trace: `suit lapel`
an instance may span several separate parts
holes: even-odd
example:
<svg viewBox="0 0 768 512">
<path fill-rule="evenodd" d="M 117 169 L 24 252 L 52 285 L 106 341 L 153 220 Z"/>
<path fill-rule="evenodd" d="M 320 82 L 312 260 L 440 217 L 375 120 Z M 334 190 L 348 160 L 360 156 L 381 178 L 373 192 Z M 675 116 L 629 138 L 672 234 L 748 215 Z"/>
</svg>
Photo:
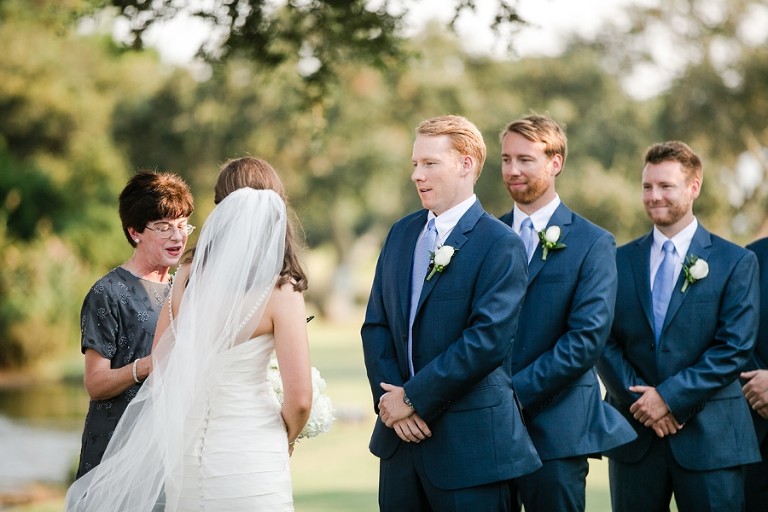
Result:
<svg viewBox="0 0 768 512">
<path fill-rule="evenodd" d="M 559 226 L 561 230 L 561 235 L 560 240 L 565 243 L 573 221 L 573 213 L 562 201 L 551 217 L 546 227 L 555 226 Z M 551 257 L 555 255 L 556 251 L 550 251 L 546 260 L 542 260 L 543 248 L 541 243 L 539 243 L 529 263 L 529 277 L 528 282 L 531 283 Z M 567 251 L 567 247 L 559 250 L 561 251 Z"/>
<path fill-rule="evenodd" d="M 411 287 L 411 283 L 413 268 L 415 247 L 419 236 L 427 221 L 427 210 L 423 210 L 423 214 L 415 216 L 405 228 L 403 236 L 403 246 L 405 250 L 400 252 L 400 268 L 410 270 L 401 274 L 406 278 L 399 279 L 398 296 L 404 321 L 407 326 L 409 319 L 409 314 Z"/>
<path fill-rule="evenodd" d="M 673 290 L 662 330 L 662 336 L 664 331 L 674 318 L 683 302 L 691 292 L 692 287 L 689 285 L 685 292 L 681 293 L 682 286 L 685 278 L 682 268 Z M 684 255 L 684 266 L 687 261 L 689 255 L 694 255 L 702 259 L 707 260 L 709 256 L 711 244 L 711 238 L 709 233 L 699 224 L 691 242 L 687 255 Z"/>
<path fill-rule="evenodd" d="M 449 236 L 445 241 L 443 245 L 452 246 L 457 251 L 452 258 L 461 257 L 461 249 L 468 239 L 467 235 L 474 227 L 479 219 L 485 212 L 477 199 L 467 212 L 461 217 Z M 420 297 L 416 315 L 417 315 L 425 301 L 440 279 L 442 273 L 436 272 L 429 281 L 425 281 Z M 449 271 L 450 265 L 444 270 Z M 411 256 L 411 262 L 414 257 Z"/>
<path fill-rule="evenodd" d="M 650 254 L 653 237 L 651 232 L 643 238 L 637 241 L 630 255 L 630 263 L 635 285 L 643 311 L 649 326 L 652 332 L 654 323 L 653 318 L 652 299 L 650 283 Z"/>
</svg>

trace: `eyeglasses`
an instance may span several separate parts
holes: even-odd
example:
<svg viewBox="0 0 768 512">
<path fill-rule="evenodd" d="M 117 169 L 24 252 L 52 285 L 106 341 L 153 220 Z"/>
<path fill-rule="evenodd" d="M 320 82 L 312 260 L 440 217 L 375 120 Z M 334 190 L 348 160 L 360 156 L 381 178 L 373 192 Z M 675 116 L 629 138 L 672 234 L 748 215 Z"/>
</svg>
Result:
<svg viewBox="0 0 768 512">
<path fill-rule="evenodd" d="M 171 237 L 176 229 L 177 228 L 169 223 L 164 222 L 160 222 L 156 224 L 155 223 L 155 227 L 146 226 L 146 230 L 147 229 L 154 231 L 161 237 L 167 239 Z M 195 225 L 187 224 L 178 228 L 179 232 L 183 235 L 190 235 L 195 229 Z"/>
</svg>

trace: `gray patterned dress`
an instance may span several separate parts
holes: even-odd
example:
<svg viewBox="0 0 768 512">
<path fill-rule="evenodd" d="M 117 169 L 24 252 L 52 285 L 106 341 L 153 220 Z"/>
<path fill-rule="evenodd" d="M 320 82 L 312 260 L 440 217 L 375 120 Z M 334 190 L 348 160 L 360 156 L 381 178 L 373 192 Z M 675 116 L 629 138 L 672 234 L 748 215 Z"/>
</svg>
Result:
<svg viewBox="0 0 768 512">
<path fill-rule="evenodd" d="M 132 363 L 136 359 L 150 354 L 158 317 L 162 304 L 170 289 L 170 285 L 152 282 L 137 277 L 118 266 L 96 282 L 84 299 L 81 311 L 81 349 L 84 354 L 87 348 L 95 350 L 104 357 L 111 360 L 111 368 L 116 369 Z M 91 400 L 85 421 L 80 458 L 77 474 L 78 478 L 98 465 L 120 418 L 131 400 L 137 395 L 140 385 L 134 385 L 112 398 L 104 400 Z"/>
</svg>

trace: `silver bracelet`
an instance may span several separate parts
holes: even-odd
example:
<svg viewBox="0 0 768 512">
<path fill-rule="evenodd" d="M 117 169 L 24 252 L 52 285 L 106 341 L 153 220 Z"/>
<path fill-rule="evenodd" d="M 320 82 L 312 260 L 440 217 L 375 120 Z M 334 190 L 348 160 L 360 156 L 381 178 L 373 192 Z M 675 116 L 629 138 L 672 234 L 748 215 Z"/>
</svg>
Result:
<svg viewBox="0 0 768 512">
<path fill-rule="evenodd" d="M 138 378 L 137 370 L 137 366 L 139 359 L 134 360 L 134 361 L 132 365 L 132 373 L 133 379 L 136 384 L 140 384 L 141 382 Z"/>
</svg>

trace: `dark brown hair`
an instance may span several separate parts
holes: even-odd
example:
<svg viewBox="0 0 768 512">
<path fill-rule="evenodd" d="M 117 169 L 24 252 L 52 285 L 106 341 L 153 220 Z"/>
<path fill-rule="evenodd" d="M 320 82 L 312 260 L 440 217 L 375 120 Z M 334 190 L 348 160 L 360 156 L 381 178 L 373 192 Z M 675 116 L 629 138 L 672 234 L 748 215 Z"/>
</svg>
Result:
<svg viewBox="0 0 768 512">
<path fill-rule="evenodd" d="M 286 209 L 289 214 L 286 230 L 284 260 L 277 286 L 281 286 L 288 282 L 292 282 L 296 291 L 305 291 L 308 286 L 308 281 L 305 273 L 298 259 L 298 243 L 294 235 L 295 227 L 298 223 L 288 203 L 284 186 L 275 169 L 263 159 L 255 157 L 244 157 L 229 160 L 222 165 L 214 190 L 214 201 L 217 205 L 228 195 L 236 190 L 247 187 L 259 190 L 274 190 L 286 204 Z"/>
<path fill-rule="evenodd" d="M 148 223 L 164 218 L 174 219 L 184 217 L 188 217 L 194 212 L 194 200 L 188 185 L 181 177 L 173 173 L 152 171 L 139 171 L 129 180 L 119 197 L 119 213 L 124 233 L 131 246 L 135 247 L 136 243 L 128 232 L 128 228 L 132 228 L 138 232 L 142 233 Z"/>
<path fill-rule="evenodd" d="M 697 156 L 689 146 L 683 142 L 674 140 L 654 144 L 646 150 L 644 158 L 644 164 L 652 163 L 657 164 L 667 161 L 672 161 L 680 163 L 683 171 L 686 175 L 689 182 L 693 177 L 703 180 L 703 167 L 701 159 Z"/>
</svg>

